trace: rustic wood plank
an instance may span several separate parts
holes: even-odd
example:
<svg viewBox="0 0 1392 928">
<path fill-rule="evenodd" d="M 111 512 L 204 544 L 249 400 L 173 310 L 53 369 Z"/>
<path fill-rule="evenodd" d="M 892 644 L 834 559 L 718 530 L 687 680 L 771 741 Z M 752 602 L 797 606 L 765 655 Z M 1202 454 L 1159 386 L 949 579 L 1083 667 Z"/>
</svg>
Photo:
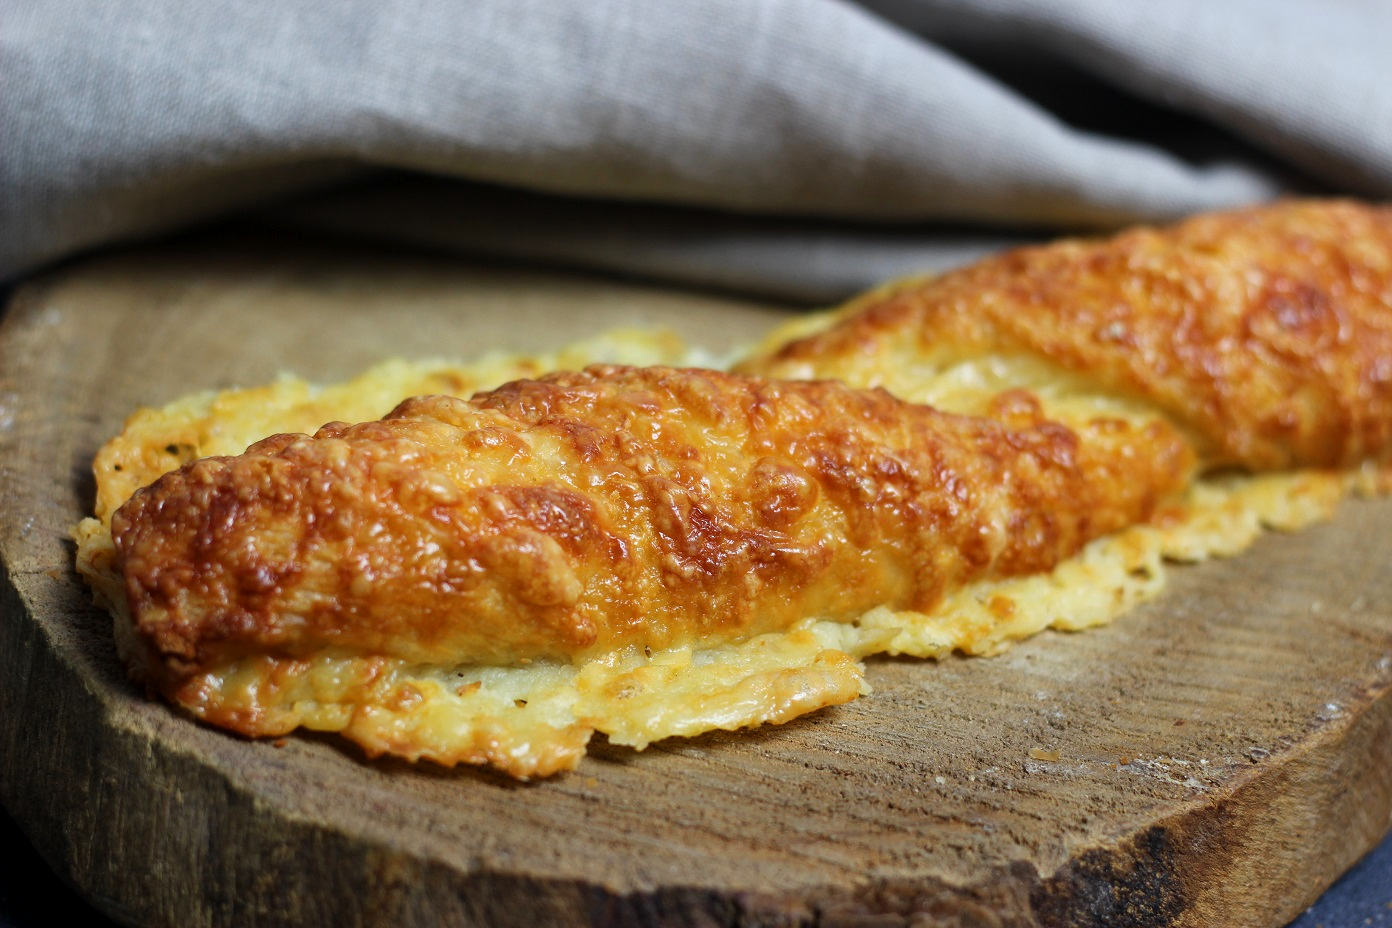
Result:
<svg viewBox="0 0 1392 928">
<path fill-rule="evenodd" d="M 871 661 L 872 697 L 776 728 L 663 742 L 640 754 L 599 743 L 577 773 L 526 786 L 483 772 L 365 761 L 332 738 L 294 737 L 283 747 L 245 741 L 190 722 L 137 693 L 117 668 L 107 623 L 73 574 L 68 529 L 91 504 L 90 456 L 136 404 L 163 402 L 190 389 L 262 382 L 284 369 L 316 379 L 341 378 L 390 353 L 421 357 L 549 347 L 618 323 L 667 324 L 716 349 L 750 337 L 782 315 L 776 307 L 589 279 L 301 243 L 220 240 L 145 250 L 79 264 L 21 289 L 0 326 L 0 778 L 0 797 L 53 865 L 105 910 L 130 923 L 543 924 L 1279 925 L 1295 915 L 1392 825 L 1392 502 L 1350 502 L 1333 522 L 1296 535 L 1267 537 L 1240 559 L 1177 570 L 1169 594 L 1108 628 L 1072 635 L 1048 633 L 993 659 Z M 1033 748 L 1059 752 L 1057 762 L 1032 759 Z"/>
</svg>

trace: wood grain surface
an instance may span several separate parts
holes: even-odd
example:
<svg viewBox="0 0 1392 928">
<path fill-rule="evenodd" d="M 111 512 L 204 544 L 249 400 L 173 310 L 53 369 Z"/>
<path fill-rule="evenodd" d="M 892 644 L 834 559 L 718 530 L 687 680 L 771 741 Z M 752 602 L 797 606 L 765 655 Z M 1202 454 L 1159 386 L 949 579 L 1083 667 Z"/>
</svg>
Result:
<svg viewBox="0 0 1392 928">
<path fill-rule="evenodd" d="M 68 529 L 92 504 L 91 456 L 136 405 L 162 403 L 192 389 L 259 383 L 286 369 L 313 379 L 340 379 L 387 355 L 467 357 L 491 348 L 545 348 L 620 323 L 668 325 L 715 349 L 749 338 L 785 314 L 778 308 L 604 281 L 291 241 L 214 240 L 150 248 L 70 266 L 19 290 L 0 325 L 0 797 L 46 858 L 100 908 L 131 924 L 539 925 L 554 924 L 1035 926 L 1280 925 L 1298 913 L 1392 825 L 1392 501 L 1348 502 L 1332 522 L 1295 535 L 1268 535 L 1241 558 L 1173 571 L 1169 593 L 1109 627 L 1080 634 L 1045 633 L 995 659 L 871 660 L 873 696 L 778 727 L 663 742 L 639 753 L 598 742 L 577 772 L 526 785 L 475 770 L 371 761 L 329 737 L 252 743 L 194 723 L 143 697 L 118 669 L 106 616 L 95 608 L 73 571 Z"/>
</svg>

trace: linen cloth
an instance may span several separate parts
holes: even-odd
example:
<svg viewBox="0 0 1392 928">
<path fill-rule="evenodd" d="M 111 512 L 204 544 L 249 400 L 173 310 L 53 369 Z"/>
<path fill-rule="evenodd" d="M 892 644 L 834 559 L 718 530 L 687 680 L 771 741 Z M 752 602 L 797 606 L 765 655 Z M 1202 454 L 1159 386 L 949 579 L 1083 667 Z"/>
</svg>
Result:
<svg viewBox="0 0 1392 928">
<path fill-rule="evenodd" d="M 261 221 L 330 228 L 474 252 L 551 260 L 808 300 L 829 300 L 892 275 L 957 263 L 1002 244 L 1069 231 L 1091 231 L 1304 192 L 1386 197 L 1392 190 L 1392 4 L 1339 0 L 866 0 L 473 0 L 49 0 L 11 0 L 0 15 L 0 278 L 13 278 L 77 251 L 252 209 Z"/>
</svg>

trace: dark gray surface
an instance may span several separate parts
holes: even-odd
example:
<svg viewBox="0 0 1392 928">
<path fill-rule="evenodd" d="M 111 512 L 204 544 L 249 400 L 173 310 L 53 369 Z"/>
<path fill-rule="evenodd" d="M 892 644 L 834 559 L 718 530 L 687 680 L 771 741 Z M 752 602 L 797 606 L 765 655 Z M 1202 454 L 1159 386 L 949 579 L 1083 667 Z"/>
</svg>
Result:
<svg viewBox="0 0 1392 928">
<path fill-rule="evenodd" d="M 1289 927 L 1296 928 L 1343 928 L 1347 926 L 1392 926 L 1392 836 L 1388 836 L 1382 844 L 1367 855 Z"/>
</svg>

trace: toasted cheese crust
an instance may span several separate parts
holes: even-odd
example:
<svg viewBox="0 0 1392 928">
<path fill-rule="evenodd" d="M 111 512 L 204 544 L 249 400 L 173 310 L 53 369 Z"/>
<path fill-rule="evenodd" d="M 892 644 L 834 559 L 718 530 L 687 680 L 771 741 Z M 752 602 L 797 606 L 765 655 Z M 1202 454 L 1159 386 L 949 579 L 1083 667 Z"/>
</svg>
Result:
<svg viewBox="0 0 1392 928">
<path fill-rule="evenodd" d="M 512 384 L 468 400 L 441 396 L 410 399 L 383 420 L 267 439 L 238 457 L 202 459 L 164 477 L 118 509 L 111 526 L 132 616 L 164 679 L 174 682 L 203 667 L 256 652 L 303 658 L 327 647 L 414 661 L 510 664 L 526 659 L 582 660 L 621 648 L 728 642 L 787 628 L 808 616 L 847 620 L 875 606 L 927 611 L 963 582 L 1046 571 L 1093 539 L 1144 519 L 1189 482 L 1193 454 L 1165 423 L 1098 419 L 1075 431 L 1045 419 L 1027 393 L 1001 395 L 993 419 L 957 416 L 832 382 L 780 382 L 691 369 L 596 367 Z"/>
<path fill-rule="evenodd" d="M 1259 471 L 1299 466 L 1351 468 L 1366 458 L 1388 456 L 1392 430 L 1392 209 L 1348 202 L 1296 201 L 1200 217 L 1166 228 L 1137 228 L 1106 240 L 1073 240 L 1012 251 L 927 281 L 912 281 L 877 293 L 825 331 L 797 340 L 742 366 L 746 372 L 775 377 L 835 377 L 860 386 L 882 385 L 896 393 L 901 379 L 911 380 L 971 358 L 1044 361 L 1029 376 L 1037 382 L 1082 377 L 1095 392 L 1133 401 L 1163 413 L 1191 435 L 1207 467 L 1235 466 Z"/>
</svg>

